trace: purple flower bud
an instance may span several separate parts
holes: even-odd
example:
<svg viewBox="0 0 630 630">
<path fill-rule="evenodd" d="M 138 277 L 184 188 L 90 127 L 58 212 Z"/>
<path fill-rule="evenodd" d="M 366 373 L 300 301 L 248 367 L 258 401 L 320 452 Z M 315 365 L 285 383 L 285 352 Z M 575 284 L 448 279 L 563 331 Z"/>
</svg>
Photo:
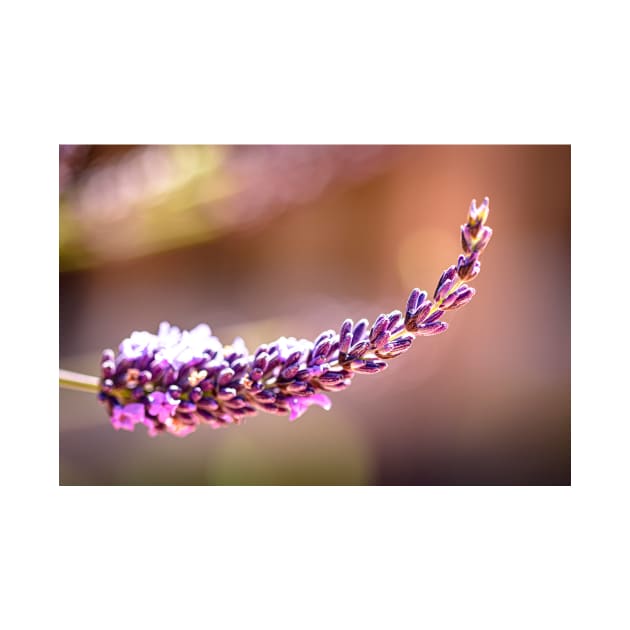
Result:
<svg viewBox="0 0 630 630">
<path fill-rule="evenodd" d="M 196 412 L 200 417 L 202 421 L 207 422 L 213 421 L 215 420 L 215 416 L 210 411 L 203 408 L 198 407 Z"/>
<path fill-rule="evenodd" d="M 256 358 L 257 357 L 262 353 L 268 353 L 269 348 L 268 344 L 261 344 L 257 349 L 255 353 Z"/>
<path fill-rule="evenodd" d="M 473 251 L 478 254 L 479 254 L 484 250 L 488 243 L 491 237 L 493 232 L 491 228 L 484 226 L 480 231 L 477 239 L 473 245 Z"/>
<path fill-rule="evenodd" d="M 306 386 L 302 391 L 298 392 L 297 392 L 293 395 L 304 397 L 308 397 L 313 395 L 317 393 L 317 391 L 312 385 L 306 384 Z"/>
<path fill-rule="evenodd" d="M 244 374 L 250 364 L 246 358 L 239 358 L 234 360 L 231 364 L 231 368 L 234 372 L 234 378 L 238 379 Z"/>
<path fill-rule="evenodd" d="M 117 373 L 124 373 L 129 367 L 133 366 L 134 362 L 123 354 L 121 353 L 116 356 L 115 360 L 117 371 Z"/>
<path fill-rule="evenodd" d="M 271 414 L 278 415 L 284 415 L 287 410 L 282 408 L 280 405 L 272 403 L 268 404 L 257 403 L 256 406 L 261 410 Z"/>
<path fill-rule="evenodd" d="M 193 413 L 196 409 L 196 404 L 191 401 L 180 401 L 177 410 L 178 413 Z"/>
<path fill-rule="evenodd" d="M 457 291 L 454 291 L 448 295 L 442 300 L 440 304 L 440 308 L 443 310 L 447 310 L 451 307 L 450 306 L 454 304 L 457 298 Z"/>
<path fill-rule="evenodd" d="M 223 368 L 219 373 L 216 380 L 218 387 L 224 386 L 231 382 L 234 378 L 235 372 L 230 368 Z"/>
<path fill-rule="evenodd" d="M 358 321 L 354 329 L 352 338 L 351 345 L 355 345 L 364 338 L 366 332 L 369 324 L 368 320 L 364 318 Z"/>
<path fill-rule="evenodd" d="M 241 396 L 236 396 L 225 403 L 226 407 L 233 409 L 239 409 L 247 406 L 247 402 L 245 398 Z"/>
<path fill-rule="evenodd" d="M 269 390 L 262 390 L 254 395 L 254 398 L 258 401 L 262 403 L 270 403 L 276 401 L 276 395 L 273 391 Z"/>
<path fill-rule="evenodd" d="M 151 371 L 147 370 L 142 370 L 139 375 L 138 382 L 142 385 L 146 384 L 152 381 L 153 377 Z"/>
<path fill-rule="evenodd" d="M 461 279 L 465 280 L 469 280 L 476 275 L 479 271 L 480 263 L 477 259 L 479 253 L 473 253 L 467 258 L 460 262 L 462 263 L 458 265 L 458 274 Z"/>
<path fill-rule="evenodd" d="M 231 387 L 221 387 L 217 393 L 217 397 L 221 400 L 229 400 L 235 397 L 237 392 L 235 388 Z"/>
<path fill-rule="evenodd" d="M 257 381 L 261 379 L 264 373 L 264 370 L 255 367 L 254 369 L 253 367 L 250 373 L 250 377 L 253 381 Z"/>
<path fill-rule="evenodd" d="M 472 250 L 472 242 L 473 238 L 471 234 L 470 229 L 467 225 L 461 225 L 461 245 L 463 250 L 466 254 L 470 254 Z"/>
<path fill-rule="evenodd" d="M 399 337 L 392 342 L 390 342 L 394 345 L 394 349 L 397 350 L 404 347 L 405 348 L 409 347 L 413 342 L 415 338 L 414 335 L 408 334 L 404 334 Z"/>
<path fill-rule="evenodd" d="M 264 351 L 257 355 L 254 361 L 254 367 L 264 373 L 266 369 L 269 362 L 269 355 Z"/>
<path fill-rule="evenodd" d="M 239 410 L 241 415 L 244 417 L 248 416 L 257 415 L 257 411 L 254 406 L 250 405 L 246 405 Z"/>
<path fill-rule="evenodd" d="M 264 373 L 268 374 L 270 373 L 281 364 L 282 360 L 278 352 L 274 350 L 270 355 L 270 356 L 267 368 Z"/>
<path fill-rule="evenodd" d="M 206 409 L 210 411 L 217 411 L 220 407 L 219 403 L 213 398 L 201 398 L 197 403 L 197 407 Z"/>
<path fill-rule="evenodd" d="M 286 389 L 288 392 L 293 393 L 303 392 L 307 388 L 307 384 L 301 381 L 294 381 L 287 384 Z"/>
<path fill-rule="evenodd" d="M 473 240 L 477 237 L 477 234 L 481 225 L 481 223 L 478 218 L 474 218 L 476 219 L 469 219 L 469 221 L 467 227 L 469 228 L 469 232 Z"/>
<path fill-rule="evenodd" d="M 336 337 L 332 345 L 327 358 L 327 362 L 337 361 L 339 352 L 339 341 Z"/>
<path fill-rule="evenodd" d="M 332 339 L 322 341 L 314 350 L 313 353 L 312 364 L 319 365 L 326 362 L 329 353 L 332 346 Z"/>
<path fill-rule="evenodd" d="M 339 336 L 340 339 L 344 338 L 347 334 L 352 333 L 353 327 L 353 320 L 351 319 L 346 319 L 342 324 L 340 329 Z"/>
<path fill-rule="evenodd" d="M 216 412 L 215 417 L 225 424 L 234 424 L 236 420 L 236 419 L 233 414 L 224 413 L 220 413 Z"/>
<path fill-rule="evenodd" d="M 340 338 L 339 345 L 339 351 L 340 355 L 346 355 L 349 351 L 351 345 L 352 337 L 352 333 L 346 333 Z"/>
<path fill-rule="evenodd" d="M 388 343 L 389 339 L 390 339 L 391 335 L 388 330 L 383 330 L 378 336 L 372 343 L 372 346 L 377 349 L 381 348 Z"/>
<path fill-rule="evenodd" d="M 255 382 L 250 379 L 245 377 L 242 384 L 244 389 L 252 394 L 262 391 L 264 388 L 263 382 L 257 381 Z"/>
<path fill-rule="evenodd" d="M 443 289 L 444 285 L 448 282 L 452 282 L 456 274 L 457 270 L 456 266 L 452 265 L 442 273 L 441 277 L 437 284 L 436 289 L 434 293 L 434 299 L 439 300 L 438 296 Z"/>
<path fill-rule="evenodd" d="M 316 338 L 316 339 L 313 344 L 314 347 L 316 347 L 322 343 L 322 342 L 330 339 L 335 335 L 335 331 L 331 330 L 327 330 L 323 332 Z"/>
<path fill-rule="evenodd" d="M 381 333 L 387 329 L 388 319 L 386 315 L 382 314 L 378 316 L 378 317 L 372 327 L 369 337 L 370 342 L 374 344 L 374 341 Z"/>
<path fill-rule="evenodd" d="M 284 364 L 288 365 L 296 363 L 302 358 L 302 354 L 303 354 L 301 350 L 297 350 L 290 353 L 286 359 Z"/>
<path fill-rule="evenodd" d="M 448 324 L 445 322 L 434 322 L 427 324 L 421 324 L 418 328 L 416 334 L 423 336 L 429 336 L 438 334 L 445 331 L 448 327 Z"/>
<path fill-rule="evenodd" d="M 411 320 L 414 316 L 416 312 L 421 301 L 422 292 L 418 288 L 414 288 L 411 292 L 408 299 L 406 307 L 405 320 L 406 322 Z"/>
<path fill-rule="evenodd" d="M 299 370 L 300 367 L 298 363 L 293 364 L 288 366 L 283 369 L 280 374 L 283 379 L 288 380 L 293 379 Z"/>
<path fill-rule="evenodd" d="M 415 323 L 422 323 L 428 315 L 433 307 L 433 303 L 429 300 L 427 300 L 420 306 L 417 313 L 415 317 Z"/>
<path fill-rule="evenodd" d="M 466 304 L 471 301 L 477 291 L 473 288 L 469 287 L 462 287 L 458 292 L 457 298 L 455 302 L 451 307 L 450 310 L 455 310 Z M 461 293 L 459 292 L 461 289 L 465 289 Z"/>
<path fill-rule="evenodd" d="M 370 346 L 370 342 L 368 340 L 364 340 L 359 342 L 353 346 L 352 346 L 347 356 L 351 359 L 362 356 L 367 351 Z"/>
<path fill-rule="evenodd" d="M 169 387 L 175 383 L 177 372 L 173 367 L 169 365 L 165 369 L 161 377 L 161 384 L 165 387 Z"/>
<path fill-rule="evenodd" d="M 297 371 L 294 377 L 294 380 L 306 380 L 310 378 L 311 374 L 310 369 L 312 368 L 303 367 Z M 315 366 L 318 367 L 320 366 Z"/>
<path fill-rule="evenodd" d="M 458 257 L 457 271 L 458 275 L 461 279 L 466 279 L 466 275 L 472 266 L 474 262 L 474 258 L 470 259 L 462 255 Z"/>
<path fill-rule="evenodd" d="M 103 363 L 107 361 L 115 361 L 115 352 L 111 349 L 106 349 L 102 351 L 101 359 L 101 363 Z"/>
<path fill-rule="evenodd" d="M 351 378 L 347 377 L 345 379 L 334 384 L 328 384 L 324 386 L 326 391 L 340 391 L 346 388 L 351 385 Z"/>
<path fill-rule="evenodd" d="M 411 346 L 414 339 L 414 335 L 405 335 L 390 342 L 377 351 L 377 356 L 384 358 L 393 358 L 407 351 Z"/>
<path fill-rule="evenodd" d="M 104 360 L 101 365 L 101 373 L 104 378 L 111 378 L 116 372 L 116 366 L 114 360 Z"/>
<path fill-rule="evenodd" d="M 326 385 L 332 385 L 340 382 L 346 379 L 346 375 L 345 371 L 335 372 L 337 371 L 329 371 L 319 377 L 319 382 Z"/>
<path fill-rule="evenodd" d="M 489 198 L 485 197 L 478 211 L 477 216 L 478 220 L 483 224 L 485 223 L 488 217 L 489 211 Z"/>
<path fill-rule="evenodd" d="M 376 373 L 382 371 L 387 368 L 387 364 L 385 361 L 374 359 L 368 360 L 357 360 L 352 362 L 351 366 L 354 371 L 362 373 L 366 373 L 371 374 Z"/>
<path fill-rule="evenodd" d="M 424 320 L 423 324 L 430 324 L 436 321 L 443 315 L 444 311 L 442 310 L 437 310 L 432 314 Z"/>
<path fill-rule="evenodd" d="M 295 380 L 309 380 L 318 377 L 323 374 L 327 372 L 329 368 L 328 364 L 324 363 L 323 364 L 312 366 L 308 368 L 302 369 L 297 372 L 295 376 Z"/>
<path fill-rule="evenodd" d="M 110 393 L 114 387 L 114 381 L 111 379 L 104 379 L 102 382 L 101 387 L 101 391 L 105 393 Z"/>
<path fill-rule="evenodd" d="M 185 389 L 188 383 L 188 380 L 189 374 L 193 371 L 188 369 L 184 369 L 180 372 L 179 376 L 176 381 L 176 385 L 183 389 Z"/>
<path fill-rule="evenodd" d="M 199 384 L 199 386 L 202 390 L 204 393 L 209 392 L 214 389 L 214 383 L 211 379 L 206 379 Z"/>
<path fill-rule="evenodd" d="M 152 379 L 156 382 L 161 378 L 165 371 L 169 366 L 168 362 L 164 359 L 159 361 L 155 361 L 155 360 L 151 362 L 149 368 L 152 374 Z"/>
<path fill-rule="evenodd" d="M 399 326 L 403 318 L 401 311 L 397 310 L 393 310 L 387 317 L 387 323 L 386 330 L 390 332 L 390 333 L 396 330 Z"/>
<path fill-rule="evenodd" d="M 446 279 L 442 284 L 437 287 L 435 292 L 434 297 L 436 303 L 441 302 L 448 294 L 451 288 L 453 283 L 450 279 Z"/>
</svg>

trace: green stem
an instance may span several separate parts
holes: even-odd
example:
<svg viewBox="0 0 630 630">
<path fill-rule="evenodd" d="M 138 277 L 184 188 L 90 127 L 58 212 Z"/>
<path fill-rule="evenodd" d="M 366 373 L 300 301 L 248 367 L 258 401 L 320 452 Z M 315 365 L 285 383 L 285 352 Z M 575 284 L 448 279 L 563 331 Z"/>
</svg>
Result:
<svg viewBox="0 0 630 630">
<path fill-rule="evenodd" d="M 65 370 L 60 369 L 59 374 L 59 386 L 63 388 L 94 393 L 98 393 L 99 389 L 99 378 Z"/>
</svg>

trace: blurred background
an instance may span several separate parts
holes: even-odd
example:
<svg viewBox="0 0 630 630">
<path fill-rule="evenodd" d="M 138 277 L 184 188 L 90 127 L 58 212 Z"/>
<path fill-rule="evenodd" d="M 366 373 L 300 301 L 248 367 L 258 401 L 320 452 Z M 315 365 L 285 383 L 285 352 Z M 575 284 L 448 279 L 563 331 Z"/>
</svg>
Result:
<svg viewBox="0 0 630 630">
<path fill-rule="evenodd" d="M 261 414 L 236 427 L 216 431 L 203 426 L 183 440 L 167 435 L 152 439 L 141 426 L 133 433 L 113 431 L 104 408 L 89 394 L 60 389 L 60 483 L 64 485 L 145 484 L 415 484 L 438 485 L 570 484 L 570 146 L 108 146 L 60 145 L 60 367 L 97 376 L 101 349 L 116 346 L 135 329 L 155 332 L 163 319 L 185 329 L 206 321 L 225 344 L 240 334 L 250 349 L 283 335 L 314 339 L 323 329 L 338 328 L 345 317 L 374 319 L 379 313 L 403 308 L 413 286 L 432 292 L 441 273 L 460 253 L 459 231 L 472 198 L 490 197 L 492 240 L 482 258 L 482 272 L 472 283 L 479 293 L 468 306 L 445 317 L 451 327 L 441 336 L 419 339 L 381 375 L 358 375 L 349 389 L 331 395 L 334 407 L 328 412 L 314 406 L 294 424 L 284 417 Z"/>
</svg>

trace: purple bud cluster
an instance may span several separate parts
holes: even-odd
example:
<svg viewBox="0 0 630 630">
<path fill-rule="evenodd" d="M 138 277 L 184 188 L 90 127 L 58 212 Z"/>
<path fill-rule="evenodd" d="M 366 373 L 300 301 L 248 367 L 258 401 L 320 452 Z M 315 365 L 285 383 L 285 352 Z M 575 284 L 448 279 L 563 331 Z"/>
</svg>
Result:
<svg viewBox="0 0 630 630">
<path fill-rule="evenodd" d="M 165 432 L 182 437 L 194 431 L 201 423 L 216 428 L 239 423 L 261 411 L 276 414 L 288 414 L 291 420 L 297 419 L 313 404 L 329 409 L 332 403 L 325 393 L 339 391 L 349 386 L 356 374 L 373 374 L 387 369 L 388 361 L 408 351 L 417 336 L 436 335 L 446 330 L 448 325 L 440 319 L 445 312 L 458 309 L 469 302 L 476 292 L 466 284 L 480 272 L 479 257 L 492 235 L 492 230 L 485 226 L 490 201 L 486 198 L 478 209 L 473 199 L 466 224 L 461 227 L 463 256 L 443 273 L 430 300 L 426 292 L 415 288 L 410 293 L 404 314 L 397 310 L 378 316 L 371 326 L 366 318 L 355 322 L 347 318 L 338 330 L 325 330 L 313 341 L 283 337 L 250 353 L 240 337 L 225 347 L 204 323 L 188 332 L 163 322 L 156 335 L 146 332 L 134 332 L 119 345 L 119 353 L 106 349 L 102 355 L 99 399 L 107 406 L 113 428 L 133 431 L 136 424 L 143 424 L 152 436 Z"/>
</svg>

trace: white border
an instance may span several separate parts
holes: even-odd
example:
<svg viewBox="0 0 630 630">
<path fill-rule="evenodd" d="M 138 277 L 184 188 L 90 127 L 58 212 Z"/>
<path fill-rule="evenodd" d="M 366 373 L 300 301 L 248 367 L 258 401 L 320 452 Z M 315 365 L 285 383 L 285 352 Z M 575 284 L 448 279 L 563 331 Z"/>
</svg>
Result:
<svg viewBox="0 0 630 630">
<path fill-rule="evenodd" d="M 629 627 L 624 586 L 628 563 L 627 531 L 628 430 L 626 405 L 628 340 L 623 311 L 625 267 L 616 252 L 626 252 L 626 222 L 619 214 L 627 205 L 627 101 L 622 60 L 628 56 L 624 21 L 609 1 L 587 10 L 572 4 L 531 2 L 525 5 L 391 3 L 320 3 L 299 8 L 294 3 L 150 4 L 112 2 L 98 7 L 77 2 L 5 8 L 3 50 L 7 71 L 3 100 L 9 135 L 4 147 L 4 235 L 5 393 L 3 478 L 7 487 L 3 523 L 5 595 L 4 627 L 55 625 L 66 628 L 189 627 L 365 627 L 490 628 Z M 61 488 L 57 487 L 56 364 L 56 151 L 58 142 L 290 142 L 448 143 L 573 143 L 573 418 L 573 488 Z"/>
</svg>

